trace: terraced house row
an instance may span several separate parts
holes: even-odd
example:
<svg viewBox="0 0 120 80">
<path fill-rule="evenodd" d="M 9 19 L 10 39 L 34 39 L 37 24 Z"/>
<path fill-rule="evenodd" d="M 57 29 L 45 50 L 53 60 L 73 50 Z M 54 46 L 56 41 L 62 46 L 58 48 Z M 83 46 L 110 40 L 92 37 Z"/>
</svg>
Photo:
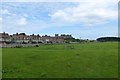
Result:
<svg viewBox="0 0 120 80">
<path fill-rule="evenodd" d="M 11 35 L 8 34 L 8 33 L 2 32 L 4 33 L 0 33 L 0 43 L 5 44 L 9 44 L 16 43 L 20 44 L 35 43 L 64 43 L 65 39 L 68 38 L 72 38 L 72 36 L 70 35 L 61 34 L 59 37 L 59 34 L 55 34 L 55 36 L 47 36 L 49 35 L 40 36 L 39 34 L 37 35 L 31 34 L 33 35 L 27 35 L 24 33 L 19 33 L 18 35 L 18 33 Z"/>
</svg>

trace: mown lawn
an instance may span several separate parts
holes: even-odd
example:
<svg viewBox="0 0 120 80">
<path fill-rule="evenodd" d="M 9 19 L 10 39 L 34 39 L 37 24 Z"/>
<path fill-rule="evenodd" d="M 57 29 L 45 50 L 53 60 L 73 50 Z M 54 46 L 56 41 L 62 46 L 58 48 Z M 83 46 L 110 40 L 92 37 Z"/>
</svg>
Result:
<svg viewBox="0 0 120 80">
<path fill-rule="evenodd" d="M 106 77 L 110 78 L 114 78 L 118 77 L 118 43 L 112 43 L 108 42 L 110 43 L 94 43 L 76 44 L 70 44 L 52 45 L 41 45 L 38 47 L 20 48 L 3 48 L 2 50 L 3 74 L 3 78 L 106 78 Z"/>
</svg>

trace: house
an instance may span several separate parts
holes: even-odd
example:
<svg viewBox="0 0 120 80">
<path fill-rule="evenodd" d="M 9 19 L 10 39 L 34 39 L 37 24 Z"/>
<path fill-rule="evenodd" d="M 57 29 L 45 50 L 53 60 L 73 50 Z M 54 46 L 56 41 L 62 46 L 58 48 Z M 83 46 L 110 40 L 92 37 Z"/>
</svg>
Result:
<svg viewBox="0 0 120 80">
<path fill-rule="evenodd" d="M 61 37 L 64 37 L 64 39 L 69 38 L 73 38 L 72 35 L 61 34 Z"/>
<path fill-rule="evenodd" d="M 46 36 L 48 35 L 42 36 L 42 41 L 43 39 L 44 43 L 64 43 L 64 37 L 62 37 L 58 35 L 55 34 L 55 36 Z"/>
<path fill-rule="evenodd" d="M 0 43 L 5 44 L 11 41 L 10 37 L 8 33 L 2 32 L 4 33 L 0 33 Z"/>
<path fill-rule="evenodd" d="M 24 33 L 17 33 L 12 35 L 8 35 L 10 34 L 3 32 L 5 33 L 0 33 L 0 43 L 2 43 L 7 44 L 8 42 L 11 43 L 23 44 L 32 43 L 64 43 L 64 39 L 66 38 L 70 38 L 73 36 L 69 35 L 63 35 L 59 36 L 59 34 L 55 34 L 55 36 L 47 36 L 49 35 L 40 36 L 39 34 L 37 35 L 31 34 L 33 35 L 27 35 Z"/>
<path fill-rule="evenodd" d="M 19 43 L 28 42 L 30 40 L 28 38 L 30 37 L 28 36 L 24 33 L 19 33 L 21 34 L 15 33 L 17 34 L 13 34 L 11 37 L 11 41 L 15 43 Z"/>
<path fill-rule="evenodd" d="M 32 42 L 37 43 L 42 42 L 42 39 L 40 35 L 38 35 L 40 34 L 36 35 L 33 34 L 29 36 L 29 42 Z"/>
</svg>

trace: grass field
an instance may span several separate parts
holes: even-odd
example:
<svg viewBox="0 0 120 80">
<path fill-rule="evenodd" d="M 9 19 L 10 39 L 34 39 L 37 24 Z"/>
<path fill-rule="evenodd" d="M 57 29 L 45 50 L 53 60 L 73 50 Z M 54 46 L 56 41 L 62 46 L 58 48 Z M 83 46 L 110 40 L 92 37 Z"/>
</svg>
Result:
<svg viewBox="0 0 120 80">
<path fill-rule="evenodd" d="M 107 78 L 114 78 L 118 77 L 118 44 L 116 43 L 112 43 L 108 42 L 110 43 L 94 43 L 76 44 L 69 44 L 51 45 L 42 45 L 38 47 L 20 48 L 4 48 L 2 49 L 3 53 L 2 52 L 3 59 L 2 57 L 3 63 L 3 78 Z M 70 46 L 74 47 L 72 50 L 70 47 Z"/>
</svg>

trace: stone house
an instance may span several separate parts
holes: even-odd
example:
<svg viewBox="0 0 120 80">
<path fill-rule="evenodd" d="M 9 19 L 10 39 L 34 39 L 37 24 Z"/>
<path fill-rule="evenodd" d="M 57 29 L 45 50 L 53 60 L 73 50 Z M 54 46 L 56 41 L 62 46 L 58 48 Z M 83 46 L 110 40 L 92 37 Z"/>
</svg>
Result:
<svg viewBox="0 0 120 80">
<path fill-rule="evenodd" d="M 64 43 L 65 36 L 60 36 L 57 34 L 54 35 L 56 36 L 47 36 L 49 35 L 40 36 L 39 34 L 37 35 L 31 34 L 33 35 L 27 35 L 24 33 L 18 33 L 20 34 L 17 33 L 12 35 L 8 35 L 10 34 L 3 32 L 5 33 L 0 33 L 0 43 L 8 43 L 6 42 L 15 43 L 21 44 L 26 43 Z"/>
<path fill-rule="evenodd" d="M 0 43 L 4 44 L 10 42 L 11 40 L 9 34 L 4 32 L 5 33 L 0 33 Z"/>
</svg>

